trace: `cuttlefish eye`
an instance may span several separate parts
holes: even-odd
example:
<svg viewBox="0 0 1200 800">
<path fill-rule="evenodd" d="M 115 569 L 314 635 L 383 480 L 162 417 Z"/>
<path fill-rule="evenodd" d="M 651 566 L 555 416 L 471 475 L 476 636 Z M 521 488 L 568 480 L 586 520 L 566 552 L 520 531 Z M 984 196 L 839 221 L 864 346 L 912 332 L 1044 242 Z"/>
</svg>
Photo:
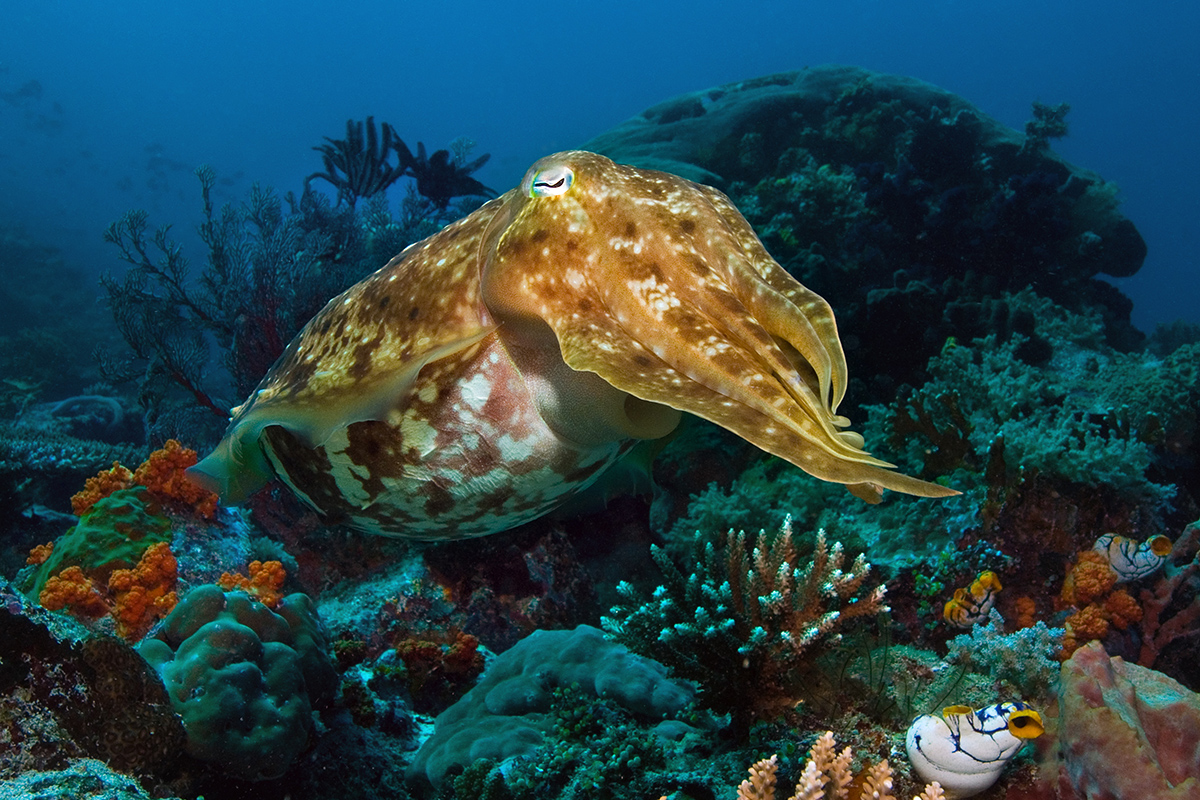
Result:
<svg viewBox="0 0 1200 800">
<path fill-rule="evenodd" d="M 574 181 L 574 173 L 570 168 L 564 165 L 556 165 L 540 170 L 532 175 L 529 186 L 529 197 L 545 197 L 561 195 L 568 191 Z"/>
</svg>

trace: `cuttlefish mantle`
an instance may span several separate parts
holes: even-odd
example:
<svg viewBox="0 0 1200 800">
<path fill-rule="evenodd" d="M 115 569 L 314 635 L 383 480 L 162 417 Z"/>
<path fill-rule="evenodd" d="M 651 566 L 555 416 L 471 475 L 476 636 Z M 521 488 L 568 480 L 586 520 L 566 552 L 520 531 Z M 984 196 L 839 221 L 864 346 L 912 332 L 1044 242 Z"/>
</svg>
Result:
<svg viewBox="0 0 1200 800">
<path fill-rule="evenodd" d="M 951 489 L 903 475 L 863 450 L 863 440 L 836 411 L 847 389 L 847 368 L 832 310 L 825 300 L 796 281 L 770 257 L 744 218 L 720 191 L 665 173 L 622 166 L 594 153 L 571 151 L 544 157 L 530 168 L 520 186 L 406 251 L 331 302 L 307 324 L 251 397 L 238 409 L 220 445 L 194 469 L 197 478 L 236 503 L 276 475 L 301 499 L 333 519 L 379 533 L 425 538 L 456 538 L 500 531 L 545 513 L 596 480 L 637 442 L 670 434 L 684 412 L 712 421 L 823 480 L 841 483 L 863 498 L 876 501 L 884 488 L 929 498 L 957 494 Z"/>
</svg>

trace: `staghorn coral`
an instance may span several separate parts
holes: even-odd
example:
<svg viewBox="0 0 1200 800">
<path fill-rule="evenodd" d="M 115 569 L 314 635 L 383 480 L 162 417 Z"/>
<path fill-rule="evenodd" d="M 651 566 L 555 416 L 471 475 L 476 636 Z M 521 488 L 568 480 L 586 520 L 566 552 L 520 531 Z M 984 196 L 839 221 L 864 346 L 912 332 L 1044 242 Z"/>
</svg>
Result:
<svg viewBox="0 0 1200 800">
<path fill-rule="evenodd" d="M 702 702 L 721 713 L 732 713 L 736 730 L 743 735 L 753 720 L 774 718 L 787 714 L 801 702 L 813 659 L 825 645 L 840 638 L 840 630 L 850 620 L 884 612 L 884 585 L 862 592 L 870 567 L 861 554 L 845 572 L 842 545 L 828 546 L 823 529 L 817 532 L 812 562 L 800 568 L 789 516 L 773 538 L 761 531 L 752 550 L 744 532 L 729 532 L 722 552 L 709 542 L 695 560 L 697 570 L 686 578 L 659 547 L 651 551 L 666 580 L 647 602 L 625 581 L 617 589 L 627 603 L 615 606 L 601 622 L 608 634 L 637 652 L 654 657 L 671 668 L 676 676 L 697 681 L 702 687 Z"/>
<path fill-rule="evenodd" d="M 848 745 L 838 753 L 833 731 L 827 731 L 817 739 L 809 750 L 808 759 L 789 800 L 846 800 L 852 796 L 866 800 L 892 800 L 894 780 L 891 768 L 886 758 L 855 773 L 851 770 L 853 751 Z M 755 762 L 749 769 L 749 778 L 743 781 L 738 788 L 737 800 L 774 800 L 777 788 L 778 755 Z M 926 786 L 913 800 L 944 800 L 945 796 L 939 784 L 935 782 Z"/>
</svg>

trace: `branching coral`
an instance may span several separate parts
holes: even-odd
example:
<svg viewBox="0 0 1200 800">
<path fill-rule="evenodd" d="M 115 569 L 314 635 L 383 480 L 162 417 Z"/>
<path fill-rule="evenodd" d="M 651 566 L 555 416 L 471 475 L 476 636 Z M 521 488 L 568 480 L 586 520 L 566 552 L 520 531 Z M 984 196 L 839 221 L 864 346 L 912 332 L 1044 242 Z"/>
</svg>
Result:
<svg viewBox="0 0 1200 800">
<path fill-rule="evenodd" d="M 847 800 L 854 789 L 854 797 L 864 800 L 891 800 L 894 781 L 891 768 L 886 758 L 854 774 L 851 769 L 853 754 L 849 746 L 837 752 L 835 739 L 831 731 L 826 731 L 810 748 L 808 760 L 789 800 Z M 773 800 L 776 794 L 777 784 L 778 756 L 774 755 L 767 759 L 761 759 L 749 768 L 749 778 L 738 787 L 737 800 Z M 926 786 L 914 800 L 944 800 L 945 795 L 937 782 Z"/>
<path fill-rule="evenodd" d="M 686 578 L 659 547 L 651 551 L 666 580 L 645 603 L 630 584 L 622 582 L 617 590 L 627 603 L 616 606 L 601 622 L 614 639 L 671 667 L 677 676 L 697 681 L 701 685 L 703 702 L 721 713 L 732 713 L 735 727 L 744 734 L 752 721 L 786 715 L 802 701 L 806 676 L 821 647 L 840 638 L 840 629 L 850 620 L 886 611 L 883 585 L 862 592 L 870 567 L 861 554 L 845 572 L 842 545 L 828 546 L 823 530 L 817 532 L 812 562 L 800 568 L 789 517 L 774 538 L 761 533 L 752 549 L 744 532 L 728 534 L 722 551 L 707 543 L 694 572 Z"/>
</svg>

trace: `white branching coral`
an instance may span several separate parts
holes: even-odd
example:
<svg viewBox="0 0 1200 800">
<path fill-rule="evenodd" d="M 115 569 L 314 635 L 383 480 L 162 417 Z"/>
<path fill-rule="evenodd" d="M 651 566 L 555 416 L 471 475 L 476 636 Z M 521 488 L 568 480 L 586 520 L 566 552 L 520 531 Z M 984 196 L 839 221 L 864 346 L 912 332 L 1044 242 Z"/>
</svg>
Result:
<svg viewBox="0 0 1200 800">
<path fill-rule="evenodd" d="M 827 730 L 810 748 L 807 761 L 793 792 L 787 800 L 848 800 L 852 784 L 859 787 L 856 797 L 866 800 L 894 800 L 892 771 L 886 758 L 865 768 L 855 777 L 850 768 L 853 757 L 852 749 L 848 746 L 838 752 L 833 733 Z M 738 789 L 737 800 L 774 800 L 777 787 L 778 755 L 773 755 L 768 759 L 762 759 L 749 768 L 750 777 L 742 782 Z M 913 800 L 945 800 L 945 795 L 940 785 L 935 782 L 926 786 Z"/>
<path fill-rule="evenodd" d="M 660 547 L 651 551 L 664 576 L 664 581 L 646 601 L 625 581 L 616 588 L 626 603 L 614 607 L 601 623 L 614 639 L 671 667 L 677 676 L 699 682 L 702 701 L 721 713 L 732 713 L 735 726 L 745 730 L 754 719 L 771 719 L 788 713 L 799 704 L 817 651 L 839 638 L 841 629 L 851 620 L 884 612 L 884 585 L 863 589 L 871 567 L 861 555 L 846 569 L 842 545 L 828 544 L 823 530 L 816 533 L 812 562 L 800 567 L 790 517 L 774 537 L 760 532 L 752 547 L 744 532 L 729 532 L 721 549 L 710 543 L 695 557 L 696 570 L 686 577 Z"/>
</svg>

